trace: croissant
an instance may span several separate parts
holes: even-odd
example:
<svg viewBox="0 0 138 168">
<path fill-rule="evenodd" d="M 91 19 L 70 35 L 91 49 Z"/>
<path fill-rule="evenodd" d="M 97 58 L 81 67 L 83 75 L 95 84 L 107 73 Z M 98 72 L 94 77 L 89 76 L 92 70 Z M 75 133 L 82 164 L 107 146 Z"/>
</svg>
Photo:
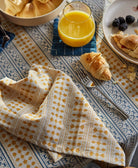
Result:
<svg viewBox="0 0 138 168">
<path fill-rule="evenodd" d="M 26 3 L 27 3 L 31 0 L 5 0 L 5 12 L 11 15 L 15 16 L 16 14 L 22 10 Z"/>
<path fill-rule="evenodd" d="M 138 35 L 130 34 L 131 35 L 127 34 L 124 34 L 122 31 L 116 34 L 113 34 L 112 37 L 115 42 L 120 49 L 132 57 L 137 58 L 138 58 Z"/>
<path fill-rule="evenodd" d="M 109 65 L 105 59 L 102 55 L 101 53 L 96 53 L 92 52 L 90 53 L 86 53 L 82 55 L 81 54 L 80 61 L 86 70 L 91 73 L 92 76 L 100 80 L 110 80 L 112 76 L 110 71 L 109 69 Z"/>
</svg>

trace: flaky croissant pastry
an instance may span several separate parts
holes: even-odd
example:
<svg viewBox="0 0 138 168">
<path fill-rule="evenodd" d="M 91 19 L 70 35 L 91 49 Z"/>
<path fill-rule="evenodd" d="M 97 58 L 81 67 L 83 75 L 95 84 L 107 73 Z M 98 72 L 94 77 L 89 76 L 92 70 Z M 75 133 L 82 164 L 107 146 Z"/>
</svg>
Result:
<svg viewBox="0 0 138 168">
<path fill-rule="evenodd" d="M 92 76 L 100 80 L 110 80 L 112 76 L 110 71 L 109 69 L 109 65 L 105 59 L 102 55 L 101 53 L 96 53 L 92 52 L 90 53 L 86 53 L 82 55 L 81 54 L 80 61 L 86 70 L 91 73 Z"/>
<path fill-rule="evenodd" d="M 120 49 L 132 57 L 137 58 L 138 58 L 138 35 L 130 34 L 131 35 L 127 34 L 124 34 L 122 31 L 116 34 L 113 34 L 112 37 L 115 42 Z"/>
<path fill-rule="evenodd" d="M 25 5 L 26 4 L 31 0 L 5 0 L 5 12 L 13 16 L 14 16 L 19 12 L 22 10 Z"/>
</svg>

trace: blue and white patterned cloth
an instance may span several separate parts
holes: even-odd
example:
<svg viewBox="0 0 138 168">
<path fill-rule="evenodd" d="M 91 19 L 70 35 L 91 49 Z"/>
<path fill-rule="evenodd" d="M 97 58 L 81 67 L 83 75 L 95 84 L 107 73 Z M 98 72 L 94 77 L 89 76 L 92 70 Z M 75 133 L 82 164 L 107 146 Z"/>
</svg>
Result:
<svg viewBox="0 0 138 168">
<path fill-rule="evenodd" d="M 6 48 L 7 47 L 9 43 L 13 40 L 15 36 L 14 33 L 8 32 L 6 30 L 6 34 L 10 37 L 10 40 L 6 42 L 5 46 L 3 47 Z M 3 36 L 0 32 L 0 53 L 3 49 L 2 46 L 3 40 Z"/>
<path fill-rule="evenodd" d="M 97 33 L 97 50 L 105 54 L 111 70 L 113 77 L 111 81 L 105 82 L 96 81 L 100 88 L 104 93 L 109 95 L 112 100 L 123 108 L 126 113 L 130 116 L 128 120 L 123 121 L 117 112 L 117 111 L 96 89 L 88 89 L 81 84 L 76 72 L 76 68 L 82 66 L 79 61 L 79 57 L 67 56 L 54 56 L 51 54 L 53 31 L 53 22 L 49 22 L 46 24 L 34 27 L 23 27 L 15 25 L 3 19 L 2 21 L 5 26 L 6 30 L 14 33 L 15 37 L 1 53 L 0 51 L 0 79 L 7 77 L 17 81 L 26 77 L 32 64 L 39 64 L 56 68 L 61 70 L 70 76 L 74 82 L 89 102 L 99 117 L 122 147 L 126 155 L 126 165 L 130 165 L 132 159 L 138 142 L 138 123 L 137 92 L 138 83 L 137 80 L 131 82 L 126 79 L 127 69 L 123 69 L 121 65 L 125 64 L 128 66 L 133 65 L 116 54 L 110 47 L 104 37 L 102 26 L 102 20 L 104 11 L 107 6 L 110 5 L 111 0 L 83 0 L 91 7 L 97 26 L 96 35 Z M 72 156 L 66 156 L 57 162 L 55 164 L 46 150 L 30 143 L 23 141 L 0 128 L 0 168 L 23 168 L 27 167 L 36 168 L 83 168 L 87 166 L 92 160 L 84 158 Z M 105 167 L 108 168 L 108 165 L 104 165 Z M 132 66 L 136 67 L 138 66 L 134 65 Z"/>
</svg>

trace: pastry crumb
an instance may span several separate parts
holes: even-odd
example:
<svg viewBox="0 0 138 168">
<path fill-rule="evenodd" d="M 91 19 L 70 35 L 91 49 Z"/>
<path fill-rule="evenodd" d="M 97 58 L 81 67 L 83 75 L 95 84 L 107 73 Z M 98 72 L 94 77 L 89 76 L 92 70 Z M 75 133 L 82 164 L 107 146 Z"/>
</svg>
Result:
<svg viewBox="0 0 138 168">
<path fill-rule="evenodd" d="M 130 72 L 134 72 L 135 71 L 135 67 L 131 66 L 128 66 L 128 71 Z"/>
<path fill-rule="evenodd" d="M 136 76 L 136 72 L 132 72 L 127 74 L 127 78 L 131 81 L 135 81 L 134 80 Z"/>
<path fill-rule="evenodd" d="M 113 84 L 118 84 L 120 82 L 118 81 L 113 81 Z"/>
<path fill-rule="evenodd" d="M 134 29 L 134 31 L 138 36 L 138 29 Z"/>
<path fill-rule="evenodd" d="M 122 68 L 127 68 L 127 66 L 128 65 L 124 64 L 123 63 Z"/>
<path fill-rule="evenodd" d="M 94 83 L 92 82 L 90 86 L 93 87 L 94 87 Z"/>
</svg>

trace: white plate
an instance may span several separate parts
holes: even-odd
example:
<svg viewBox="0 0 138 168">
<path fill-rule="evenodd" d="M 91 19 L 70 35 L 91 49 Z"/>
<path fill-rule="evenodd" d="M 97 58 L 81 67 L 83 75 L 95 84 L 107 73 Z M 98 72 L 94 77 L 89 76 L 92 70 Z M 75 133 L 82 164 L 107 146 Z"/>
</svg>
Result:
<svg viewBox="0 0 138 168">
<path fill-rule="evenodd" d="M 135 21 L 134 23 L 130 25 L 128 25 L 128 29 L 124 31 L 125 33 L 130 34 L 135 34 L 134 29 L 138 29 L 138 22 L 136 22 L 136 21 L 138 18 L 138 10 L 136 11 L 134 11 L 134 8 L 137 7 L 138 3 L 138 0 L 116 0 L 111 4 L 104 14 L 103 21 L 103 29 L 105 37 L 112 49 L 123 58 L 130 62 L 137 64 L 138 64 L 138 59 L 136 58 L 134 58 L 125 53 L 118 48 L 111 38 L 111 34 L 117 33 L 119 30 L 118 28 L 114 28 L 112 25 L 112 21 L 120 16 L 124 17 L 124 19 L 127 15 L 131 15 L 134 16 L 136 20 Z"/>
</svg>

